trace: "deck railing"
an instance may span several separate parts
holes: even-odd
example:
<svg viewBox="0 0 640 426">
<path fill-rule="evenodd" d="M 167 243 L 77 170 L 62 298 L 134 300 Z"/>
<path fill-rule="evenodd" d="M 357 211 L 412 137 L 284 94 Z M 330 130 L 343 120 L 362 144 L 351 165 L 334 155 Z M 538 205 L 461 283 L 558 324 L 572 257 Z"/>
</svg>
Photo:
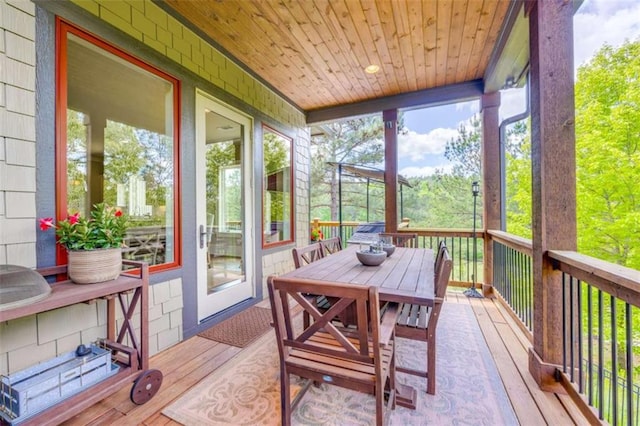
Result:
<svg viewBox="0 0 640 426">
<path fill-rule="evenodd" d="M 577 253 L 565 251 L 548 251 L 555 268 L 563 272 L 563 363 L 559 376 L 578 404 L 596 417 L 613 425 L 622 424 L 640 426 L 640 272 Z M 482 282 L 484 238 L 489 238 L 493 253 L 493 292 L 510 311 L 528 337 L 533 340 L 533 273 L 531 241 L 504 232 L 490 230 L 476 233 L 476 266 L 478 273 L 477 282 Z M 417 233 L 419 247 L 436 248 L 441 240 L 445 241 L 455 262 L 451 285 L 469 286 L 473 279 L 473 252 L 474 234 L 471 230 L 402 228 L 399 232 Z M 358 223 L 343 223 L 343 241 L 348 241 Z M 338 235 L 337 226 L 323 222 L 325 237 Z"/>
<path fill-rule="evenodd" d="M 453 262 L 452 272 L 450 285 L 455 286 L 469 287 L 473 282 L 480 283 L 484 281 L 483 276 L 484 248 L 483 250 L 484 233 L 480 231 L 474 234 L 472 230 L 460 229 L 409 228 L 398 230 L 398 232 L 416 233 L 418 236 L 418 246 L 436 250 L 440 241 L 444 241 L 448 249 Z M 475 238 L 475 269 L 474 266 L 474 236 Z"/>
<path fill-rule="evenodd" d="M 549 251 L 548 255 L 554 263 L 554 268 L 563 272 L 563 339 L 564 357 L 559 376 L 574 399 L 588 413 L 613 425 L 621 424 L 640 426 L 640 272 L 577 253 L 565 251 Z M 477 282 L 483 282 L 482 276 L 484 255 L 483 246 L 484 239 L 490 239 L 493 255 L 492 268 L 494 293 L 510 311 L 524 332 L 533 340 L 533 294 L 532 241 L 499 231 L 476 232 L 476 266 L 478 273 Z M 402 228 L 399 232 L 417 233 L 420 247 L 436 248 L 440 240 L 445 240 L 454 260 L 454 272 L 451 285 L 469 286 L 472 281 L 474 233 L 470 230 Z M 343 229 L 351 230 L 342 237 L 346 242 L 358 223 L 343 224 Z M 338 235 L 328 225 L 325 235 Z"/>
<path fill-rule="evenodd" d="M 416 233 L 418 237 L 418 247 L 437 249 L 439 242 L 444 240 L 448 248 L 453 261 L 452 278 L 450 282 L 451 286 L 469 287 L 473 281 L 474 270 L 473 266 L 474 252 L 474 234 L 472 230 L 460 229 L 404 228 L 398 230 L 398 232 Z M 483 283 L 483 265 L 484 253 L 483 246 L 484 234 L 481 230 L 475 233 L 476 243 L 476 252 L 475 283 Z M 311 222 L 311 227 L 319 227 L 322 231 L 325 238 L 340 236 L 339 221 L 323 221 L 315 220 Z M 351 237 L 360 222 L 342 222 L 342 241 L 346 243 Z"/>
<path fill-rule="evenodd" d="M 336 221 L 323 221 L 316 219 L 311 222 L 311 229 L 315 228 L 319 228 L 322 232 L 325 239 L 331 238 L 335 237 L 340 236 L 343 242 L 345 242 L 349 240 L 353 234 L 357 226 L 361 224 L 360 222 L 355 222 L 351 221 L 347 222 L 342 222 L 342 236 L 340 230 L 340 222 Z"/>
<path fill-rule="evenodd" d="M 493 251 L 493 287 L 511 309 L 528 332 L 529 338 L 533 332 L 533 280 L 532 257 L 532 245 L 530 240 L 519 237 L 500 231 L 487 231 L 492 241 Z"/>
<path fill-rule="evenodd" d="M 640 389 L 638 385 L 640 374 L 635 370 L 640 370 L 640 295 L 640 272 L 577 253 L 564 251 L 550 251 L 549 256 L 554 263 L 554 268 L 563 272 L 563 380 L 570 382 L 574 391 L 596 411 L 598 418 L 612 424 L 640 425 Z"/>
</svg>

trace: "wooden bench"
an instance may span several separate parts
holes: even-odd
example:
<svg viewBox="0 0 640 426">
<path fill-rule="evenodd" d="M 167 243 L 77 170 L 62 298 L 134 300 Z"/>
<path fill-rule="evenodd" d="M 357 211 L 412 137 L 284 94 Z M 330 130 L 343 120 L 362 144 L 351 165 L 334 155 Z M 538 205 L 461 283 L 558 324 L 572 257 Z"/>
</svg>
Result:
<svg viewBox="0 0 640 426">
<path fill-rule="evenodd" d="M 441 243 L 435 266 L 435 302 L 432 308 L 416 304 L 406 303 L 400 307 L 400 312 L 396 326 L 396 336 L 426 342 L 427 346 L 427 370 L 423 371 L 400 366 L 396 367 L 398 371 L 427 378 L 427 393 L 435 395 L 436 377 L 436 327 L 444 299 L 452 268 L 452 261 L 445 245 Z"/>
</svg>

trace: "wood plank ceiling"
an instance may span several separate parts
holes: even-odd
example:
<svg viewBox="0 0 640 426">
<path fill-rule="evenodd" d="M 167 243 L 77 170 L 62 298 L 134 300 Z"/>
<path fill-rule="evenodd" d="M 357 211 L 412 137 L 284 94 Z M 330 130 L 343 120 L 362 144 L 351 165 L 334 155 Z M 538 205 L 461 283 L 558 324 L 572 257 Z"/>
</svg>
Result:
<svg viewBox="0 0 640 426">
<path fill-rule="evenodd" d="M 305 112 L 406 93 L 483 79 L 510 6 L 510 1 L 482 0 L 218 0 L 164 0 L 165 4 L 188 25 L 217 44 Z M 381 67 L 377 74 L 369 74 L 364 71 L 371 64 Z"/>
</svg>

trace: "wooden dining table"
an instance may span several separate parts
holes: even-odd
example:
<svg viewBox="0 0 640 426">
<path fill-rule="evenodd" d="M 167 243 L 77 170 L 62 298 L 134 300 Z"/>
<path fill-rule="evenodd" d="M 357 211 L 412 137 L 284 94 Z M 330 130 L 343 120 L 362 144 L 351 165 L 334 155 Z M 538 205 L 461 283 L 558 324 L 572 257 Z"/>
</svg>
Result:
<svg viewBox="0 0 640 426">
<path fill-rule="evenodd" d="M 356 255 L 359 245 L 352 245 L 347 248 L 287 273 L 283 277 L 309 279 L 341 283 L 358 284 L 378 287 L 380 301 L 388 302 L 417 304 L 432 307 L 435 299 L 434 284 L 434 250 L 422 248 L 407 248 L 397 247 L 392 255 L 379 266 L 366 266 L 360 263 Z M 415 409 L 416 405 L 417 392 L 413 387 L 402 384 L 397 381 L 396 386 L 397 403 L 402 406 Z"/>
</svg>

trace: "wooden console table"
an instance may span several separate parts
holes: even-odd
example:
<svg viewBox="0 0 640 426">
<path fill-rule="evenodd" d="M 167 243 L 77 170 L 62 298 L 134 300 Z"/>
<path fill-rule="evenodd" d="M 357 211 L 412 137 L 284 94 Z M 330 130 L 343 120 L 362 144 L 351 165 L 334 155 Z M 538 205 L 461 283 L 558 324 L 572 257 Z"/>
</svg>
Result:
<svg viewBox="0 0 640 426">
<path fill-rule="evenodd" d="M 116 280 L 93 284 L 75 284 L 68 280 L 56 282 L 50 285 L 52 290 L 48 297 L 35 303 L 0 312 L 0 321 L 7 321 L 79 303 L 92 303 L 100 299 L 107 300 L 107 324 L 106 339 L 101 340 L 99 344 L 112 352 L 114 360 L 120 368 L 116 374 L 70 397 L 34 416 L 28 418 L 20 425 L 56 425 L 72 417 L 127 385 L 132 383 L 131 400 L 137 404 L 144 404 L 156 394 L 162 382 L 162 373 L 158 370 L 149 370 L 148 349 L 148 314 L 149 268 L 147 263 L 123 260 L 123 265 L 134 266 L 133 270 L 124 272 Z M 37 270 L 44 277 L 66 275 L 67 267 L 64 265 Z M 139 303 L 140 340 L 136 337 L 133 319 L 135 310 Z M 121 328 L 116 331 L 116 300 L 124 317 Z M 126 336 L 129 338 L 130 345 L 124 345 Z M 131 301 L 127 301 L 127 294 L 132 294 Z"/>
</svg>

